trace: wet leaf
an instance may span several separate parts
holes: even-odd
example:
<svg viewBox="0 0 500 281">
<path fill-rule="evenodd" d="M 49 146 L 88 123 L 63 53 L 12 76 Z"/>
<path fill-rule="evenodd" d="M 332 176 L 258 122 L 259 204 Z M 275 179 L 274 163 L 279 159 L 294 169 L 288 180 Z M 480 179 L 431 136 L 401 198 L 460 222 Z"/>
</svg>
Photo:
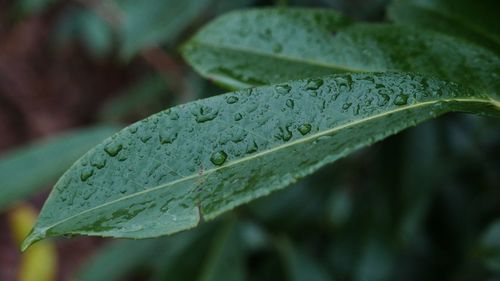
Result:
<svg viewBox="0 0 500 281">
<path fill-rule="evenodd" d="M 24 248 L 45 237 L 66 234 L 78 234 L 138 238 L 156 237 L 195 227 L 202 219 L 209 220 L 237 206 L 285 187 L 320 168 L 352 152 L 411 126 L 451 111 L 462 111 L 498 115 L 499 103 L 481 93 L 450 83 L 415 75 L 392 73 L 348 74 L 294 81 L 277 85 L 243 90 L 193 102 L 168 109 L 130 126 L 97 146 L 75 163 L 57 183 L 46 202 L 36 225 L 24 244 Z M 286 106 L 289 99 L 294 100 L 294 108 Z M 311 128 L 305 133 L 299 129 L 305 125 Z"/>
<path fill-rule="evenodd" d="M 70 165 L 91 148 L 119 129 L 113 127 L 100 126 L 91 128 L 77 130 L 34 143 L 26 147 L 22 147 L 13 151 L 4 154 L 0 159 L 0 210 L 8 207 L 17 200 L 20 200 L 36 192 L 58 178 Z"/>
<path fill-rule="evenodd" d="M 471 87 L 483 88 L 488 92 L 499 97 L 500 81 L 500 58 L 489 50 L 453 37 L 416 28 L 383 24 L 352 24 L 333 10 L 307 9 L 261 9 L 229 13 L 218 18 L 200 30 L 183 48 L 183 54 L 187 61 L 202 75 L 232 88 L 241 88 L 255 85 L 272 84 L 290 80 L 344 72 L 401 71 L 435 75 L 445 80 L 452 81 Z"/>
</svg>

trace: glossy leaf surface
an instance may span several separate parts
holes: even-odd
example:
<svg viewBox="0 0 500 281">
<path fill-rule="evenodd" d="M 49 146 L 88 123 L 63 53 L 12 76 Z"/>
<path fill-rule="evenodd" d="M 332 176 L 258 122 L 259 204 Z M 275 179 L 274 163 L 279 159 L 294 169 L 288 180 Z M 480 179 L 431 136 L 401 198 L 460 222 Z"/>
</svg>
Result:
<svg viewBox="0 0 500 281">
<path fill-rule="evenodd" d="M 342 72 L 402 71 L 436 75 L 442 79 L 459 83 L 468 86 L 481 88 L 498 97 L 500 86 L 500 58 L 491 51 L 452 37 L 415 28 L 381 24 L 352 24 L 332 10 L 308 9 L 260 9 L 227 14 L 217 19 L 200 30 L 183 48 L 184 57 L 199 72 L 206 77 L 233 88 L 239 88 L 263 84 L 271 84 L 290 80 Z"/>
<path fill-rule="evenodd" d="M 90 128 L 72 131 L 55 137 L 34 143 L 27 147 L 21 148 L 4 154 L 0 159 L 0 210 L 7 207 L 16 201 L 28 196 L 56 180 L 70 165 L 91 148 L 118 130 L 117 128 L 104 126 Z"/>
<path fill-rule="evenodd" d="M 421 122 L 450 111 L 470 111 L 478 113 L 498 114 L 498 103 L 483 94 L 460 87 L 456 84 L 408 74 L 383 73 L 379 74 L 349 74 L 294 81 L 277 85 L 243 90 L 193 102 L 166 110 L 130 126 L 97 146 L 74 164 L 58 182 L 46 202 L 35 228 L 25 242 L 24 247 L 45 237 L 66 234 L 78 234 L 138 238 L 156 237 L 195 227 L 202 219 L 209 220 L 230 209 L 284 187 L 351 152 Z"/>
</svg>

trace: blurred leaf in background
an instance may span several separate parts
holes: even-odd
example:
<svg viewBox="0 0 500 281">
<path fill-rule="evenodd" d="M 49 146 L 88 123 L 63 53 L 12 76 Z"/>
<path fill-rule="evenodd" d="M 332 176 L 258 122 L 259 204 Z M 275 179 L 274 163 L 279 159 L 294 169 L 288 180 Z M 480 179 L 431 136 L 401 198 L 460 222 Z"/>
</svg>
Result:
<svg viewBox="0 0 500 281">
<path fill-rule="evenodd" d="M 39 192 L 49 184 L 57 179 L 75 161 L 89 149 L 109 136 L 114 132 L 118 131 L 118 127 L 106 126 L 98 126 L 84 129 L 76 130 L 33 143 L 26 147 L 22 147 L 4 154 L 0 158 L 0 211 L 10 206 L 15 202 L 35 193 Z"/>
</svg>

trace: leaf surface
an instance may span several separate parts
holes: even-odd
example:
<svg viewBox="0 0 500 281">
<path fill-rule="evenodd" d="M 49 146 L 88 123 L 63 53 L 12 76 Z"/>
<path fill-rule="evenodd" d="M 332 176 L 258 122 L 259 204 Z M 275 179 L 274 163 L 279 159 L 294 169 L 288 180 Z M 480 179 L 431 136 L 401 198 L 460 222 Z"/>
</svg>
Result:
<svg viewBox="0 0 500 281">
<path fill-rule="evenodd" d="M 36 192 L 58 178 L 70 165 L 91 148 L 118 130 L 118 128 L 107 126 L 96 127 L 77 130 L 31 144 L 31 145 L 14 150 L 3 155 L 0 159 L 0 210 L 8 207 L 17 200 L 20 200 Z"/>
<path fill-rule="evenodd" d="M 240 88 L 319 76 L 328 74 L 349 72 L 400 71 L 434 75 L 444 80 L 457 82 L 469 87 L 478 87 L 484 89 L 493 96 L 499 97 L 500 81 L 500 58 L 492 51 L 456 38 L 416 28 L 383 24 L 353 24 L 334 11 L 317 9 L 260 9 L 230 13 L 218 18 L 200 30 L 183 48 L 183 55 L 194 68 L 204 76 L 232 88 Z"/>
<path fill-rule="evenodd" d="M 498 114 L 499 103 L 480 93 L 451 83 L 414 75 L 393 73 L 348 74 L 294 81 L 277 85 L 243 90 L 193 102 L 168 109 L 130 126 L 97 146 L 73 165 L 57 183 L 42 210 L 36 226 L 24 244 L 24 248 L 43 237 L 67 234 L 78 234 L 138 238 L 156 237 L 195 227 L 202 219 L 209 220 L 230 209 L 284 187 L 355 150 L 421 122 L 450 111 L 470 111 L 478 113 Z"/>
</svg>

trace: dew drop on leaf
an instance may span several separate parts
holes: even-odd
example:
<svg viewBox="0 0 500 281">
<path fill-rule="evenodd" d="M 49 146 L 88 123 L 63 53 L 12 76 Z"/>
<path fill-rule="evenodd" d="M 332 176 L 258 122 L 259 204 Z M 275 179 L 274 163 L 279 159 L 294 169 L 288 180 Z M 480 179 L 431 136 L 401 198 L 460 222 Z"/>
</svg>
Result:
<svg viewBox="0 0 500 281">
<path fill-rule="evenodd" d="M 278 85 L 276 86 L 275 87 L 275 91 L 280 94 L 288 94 L 290 92 L 291 88 L 291 86 L 287 85 Z"/>
<path fill-rule="evenodd" d="M 353 103 L 346 102 L 348 103 L 344 103 L 342 107 L 343 110 L 346 110 L 350 108 L 352 104 Z"/>
<path fill-rule="evenodd" d="M 307 124 L 303 124 L 298 127 L 299 132 L 303 135 L 305 135 L 309 133 L 311 129 L 312 126 L 311 125 L 306 123 Z"/>
<path fill-rule="evenodd" d="M 109 143 L 104 149 L 107 154 L 112 157 L 114 157 L 121 151 L 123 147 L 122 144 L 118 143 Z"/>
<path fill-rule="evenodd" d="M 238 101 L 238 97 L 234 96 L 230 96 L 226 98 L 226 102 L 229 104 L 233 104 L 237 102 Z"/>
<path fill-rule="evenodd" d="M 195 117 L 196 122 L 201 123 L 203 123 L 212 120 L 216 118 L 218 114 L 218 110 L 205 106 L 200 106 L 197 112 L 196 110 L 193 114 Z"/>
<path fill-rule="evenodd" d="M 246 153 L 249 154 L 256 152 L 258 150 L 258 146 L 256 142 L 254 141 L 250 141 L 252 142 L 249 142 L 246 148 Z"/>
<path fill-rule="evenodd" d="M 80 178 L 82 181 L 86 181 L 88 179 L 92 176 L 94 171 L 93 170 L 92 168 L 88 167 L 84 168 L 83 168 L 81 172 Z"/>
<path fill-rule="evenodd" d="M 171 128 L 162 128 L 159 133 L 159 139 L 161 144 L 169 144 L 173 142 L 177 137 L 178 135 L 177 131 Z"/>
<path fill-rule="evenodd" d="M 91 164 L 92 166 L 97 168 L 100 169 L 104 168 L 106 164 L 106 159 L 102 154 L 98 153 L 96 153 L 93 158 L 92 157 Z"/>
<path fill-rule="evenodd" d="M 311 79 L 309 80 L 308 81 L 306 87 L 307 90 L 316 90 L 320 88 L 323 84 L 324 83 L 322 79 Z"/>
<path fill-rule="evenodd" d="M 214 165 L 218 165 L 219 166 L 223 164 L 225 162 L 227 158 L 227 154 L 223 151 L 219 151 L 215 152 L 211 155 L 210 160 Z"/>
<path fill-rule="evenodd" d="M 393 103 L 396 105 L 400 106 L 408 104 L 407 103 L 408 97 L 409 96 L 404 94 L 400 94 L 395 98 Z"/>
<path fill-rule="evenodd" d="M 289 141 L 292 137 L 293 136 L 291 131 L 290 131 L 288 126 L 284 127 L 280 127 L 279 129 L 279 133 L 276 136 L 277 139 L 280 139 L 284 141 Z"/>
<path fill-rule="evenodd" d="M 238 113 L 237 112 L 234 116 L 234 120 L 237 121 L 238 121 L 242 119 L 242 114 Z"/>
<path fill-rule="evenodd" d="M 386 93 L 389 92 L 385 89 L 382 89 L 378 92 L 379 96 L 377 104 L 379 106 L 383 106 L 387 104 L 389 102 L 390 98 L 390 96 Z"/>
</svg>

